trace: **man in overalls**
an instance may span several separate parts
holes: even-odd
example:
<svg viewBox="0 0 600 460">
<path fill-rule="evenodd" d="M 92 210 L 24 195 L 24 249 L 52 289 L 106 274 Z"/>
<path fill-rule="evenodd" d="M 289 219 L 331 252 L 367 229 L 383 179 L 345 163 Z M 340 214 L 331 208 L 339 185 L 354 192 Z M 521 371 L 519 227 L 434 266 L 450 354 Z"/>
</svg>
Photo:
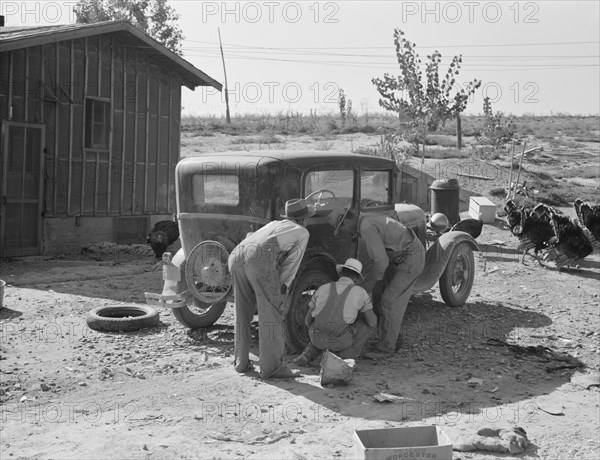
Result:
<svg viewBox="0 0 600 460">
<path fill-rule="evenodd" d="M 361 285 L 368 292 L 372 295 L 376 283 L 382 281 L 383 289 L 378 306 L 380 315 L 378 319 L 378 341 L 374 350 L 367 352 L 365 356 L 376 359 L 390 356 L 396 349 L 396 344 L 401 330 L 403 318 L 412 292 L 412 287 L 416 279 L 423 270 L 425 262 L 425 248 L 413 231 L 392 217 L 379 214 L 367 214 L 360 220 L 359 229 L 361 239 L 359 257 L 365 265 L 370 261 L 370 268 Z"/>
<path fill-rule="evenodd" d="M 250 325 L 254 314 L 258 308 L 260 376 L 265 379 L 272 378 L 288 378 L 298 376 L 283 363 L 284 346 L 283 315 L 285 296 L 298 270 L 309 239 L 309 231 L 305 228 L 308 218 L 315 214 L 302 198 L 286 201 L 284 220 L 271 222 L 245 238 L 231 253 L 228 262 L 234 288 L 235 304 L 235 370 L 240 373 L 246 373 L 254 368 L 248 358 L 252 337 Z"/>
<path fill-rule="evenodd" d="M 340 276 L 337 282 L 332 282 L 319 287 L 309 302 L 309 309 L 305 321 L 309 331 L 310 342 L 301 355 L 294 360 L 298 366 L 307 366 L 320 352 L 328 349 L 332 352 L 338 354 L 342 359 L 359 357 L 366 342 L 375 329 L 377 320 L 368 293 L 362 288 L 354 284 L 361 276 L 362 264 L 356 259 L 350 258 L 342 265 L 337 265 L 336 270 Z"/>
</svg>

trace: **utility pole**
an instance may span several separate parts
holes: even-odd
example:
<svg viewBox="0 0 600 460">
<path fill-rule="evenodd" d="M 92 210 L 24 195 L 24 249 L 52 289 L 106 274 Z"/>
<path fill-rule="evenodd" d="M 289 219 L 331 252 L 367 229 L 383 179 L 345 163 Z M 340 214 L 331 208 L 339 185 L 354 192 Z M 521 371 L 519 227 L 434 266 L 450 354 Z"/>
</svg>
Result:
<svg viewBox="0 0 600 460">
<path fill-rule="evenodd" d="M 228 89 L 227 77 L 226 72 L 225 63 L 222 44 L 220 30 L 220 28 L 218 28 L 219 41 L 223 67 L 225 83 L 225 87 L 224 89 L 225 93 L 226 111 L 226 119 L 227 125 L 231 123 L 229 106 Z"/>
</svg>

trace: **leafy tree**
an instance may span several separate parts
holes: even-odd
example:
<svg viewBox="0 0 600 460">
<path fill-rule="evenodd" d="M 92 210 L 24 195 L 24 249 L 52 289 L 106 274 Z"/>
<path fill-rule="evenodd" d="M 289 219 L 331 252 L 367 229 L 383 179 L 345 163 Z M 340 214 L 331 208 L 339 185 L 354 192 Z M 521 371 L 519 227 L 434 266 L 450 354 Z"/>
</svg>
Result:
<svg viewBox="0 0 600 460">
<path fill-rule="evenodd" d="M 386 72 L 382 78 L 373 78 L 372 82 L 381 96 L 378 103 L 386 110 L 408 115 L 411 120 L 410 130 L 416 130 L 421 133 L 421 140 L 423 144 L 428 131 L 435 131 L 440 125 L 444 126 L 447 119 L 455 117 L 460 122 L 460 113 L 465 110 L 469 98 L 482 83 L 478 80 L 473 80 L 462 87 L 455 81 L 462 65 L 462 55 L 454 56 L 443 78 L 440 79 L 441 52 L 436 51 L 426 57 L 428 61 L 425 66 L 425 79 L 421 69 L 422 61 L 415 49 L 416 45 L 405 39 L 404 32 L 399 29 L 394 29 L 394 42 L 396 50 L 396 55 L 400 68 L 400 75 L 394 77 Z"/>
<path fill-rule="evenodd" d="M 181 55 L 181 43 L 184 37 L 180 28 L 177 24 L 179 17 L 173 8 L 167 4 L 167 0 L 79 0 L 74 7 L 77 23 L 90 23 L 114 20 L 127 20 L 175 53 Z"/>
</svg>

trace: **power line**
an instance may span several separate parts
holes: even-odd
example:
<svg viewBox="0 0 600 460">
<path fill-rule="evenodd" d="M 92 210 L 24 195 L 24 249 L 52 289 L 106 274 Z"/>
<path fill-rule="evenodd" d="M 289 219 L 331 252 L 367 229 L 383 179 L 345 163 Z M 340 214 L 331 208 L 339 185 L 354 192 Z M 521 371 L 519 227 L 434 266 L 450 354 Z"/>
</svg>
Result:
<svg viewBox="0 0 600 460">
<path fill-rule="evenodd" d="M 600 58 L 600 55 L 591 55 L 522 55 L 518 56 L 512 55 L 461 55 L 465 58 L 478 60 L 507 59 L 566 59 L 589 58 Z M 354 57 L 374 59 L 379 58 L 389 58 L 392 54 L 361 54 L 339 53 L 315 53 L 311 52 L 299 53 L 286 51 L 270 52 L 270 56 L 274 54 L 281 55 L 291 55 L 295 56 L 299 55 L 318 56 Z M 183 51 L 197 51 L 209 53 L 217 53 L 218 51 L 211 48 L 201 47 L 184 47 Z M 249 50 L 243 52 L 249 55 L 264 54 L 263 50 Z M 232 50 L 238 52 L 242 50 Z"/>
<path fill-rule="evenodd" d="M 594 44 L 599 45 L 599 41 L 578 41 L 576 42 L 553 42 L 531 43 L 490 44 L 447 45 L 437 45 L 421 46 L 418 48 L 451 48 L 474 47 L 487 47 L 536 46 L 576 45 L 587 44 Z M 390 49 L 390 46 L 362 46 L 340 47 L 264 47 L 248 45 L 234 44 L 223 44 L 227 46 L 233 46 L 243 48 L 248 48 L 270 50 L 316 50 L 323 49 L 327 50 L 344 49 Z M 184 42 L 203 43 L 213 45 L 218 45 L 217 43 L 204 41 L 188 40 L 183 40 Z"/>
<path fill-rule="evenodd" d="M 231 59 L 280 62 L 304 64 L 315 64 L 341 66 L 349 66 L 357 68 L 383 68 L 387 68 L 399 64 L 396 62 L 364 62 L 342 61 L 333 61 L 329 60 L 325 61 L 305 59 L 288 59 L 271 57 L 249 56 L 228 53 L 228 57 Z M 511 68 L 528 69 L 548 69 L 569 68 L 592 67 L 600 67 L 600 63 L 592 64 L 563 64 L 549 63 L 545 64 L 541 63 L 530 64 L 522 63 L 515 63 L 489 64 L 481 63 L 471 64 L 462 62 L 461 68 L 468 70 L 477 70 L 480 68 L 489 67 L 493 68 L 497 67 L 501 69 Z M 218 55 L 190 53 L 186 53 L 186 57 L 204 57 L 209 58 L 218 57 Z M 425 62 L 421 67 L 425 67 Z"/>
</svg>

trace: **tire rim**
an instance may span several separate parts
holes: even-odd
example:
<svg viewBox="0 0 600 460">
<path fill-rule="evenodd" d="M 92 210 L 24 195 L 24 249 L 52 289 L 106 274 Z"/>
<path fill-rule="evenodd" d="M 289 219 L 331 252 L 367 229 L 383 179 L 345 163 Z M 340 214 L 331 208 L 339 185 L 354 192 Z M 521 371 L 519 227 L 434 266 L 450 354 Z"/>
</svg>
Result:
<svg viewBox="0 0 600 460">
<path fill-rule="evenodd" d="M 225 300 L 228 296 L 232 287 L 232 282 L 228 267 L 229 252 L 224 245 L 216 241 L 205 241 L 195 246 L 186 262 L 185 275 L 188 288 L 195 298 L 207 304 L 211 304 Z"/>
<path fill-rule="evenodd" d="M 468 279 L 468 265 L 467 256 L 463 253 L 457 256 L 452 274 L 452 290 L 456 295 L 462 290 L 463 286 L 465 286 Z"/>
<path fill-rule="evenodd" d="M 308 310 L 308 304 L 313 295 L 320 285 L 313 282 L 305 287 L 299 294 L 295 302 L 297 306 L 294 310 L 294 319 L 296 324 L 304 325 L 304 321 Z M 298 336 L 307 343 L 310 341 L 307 327 L 302 327 L 299 331 Z"/>
</svg>

